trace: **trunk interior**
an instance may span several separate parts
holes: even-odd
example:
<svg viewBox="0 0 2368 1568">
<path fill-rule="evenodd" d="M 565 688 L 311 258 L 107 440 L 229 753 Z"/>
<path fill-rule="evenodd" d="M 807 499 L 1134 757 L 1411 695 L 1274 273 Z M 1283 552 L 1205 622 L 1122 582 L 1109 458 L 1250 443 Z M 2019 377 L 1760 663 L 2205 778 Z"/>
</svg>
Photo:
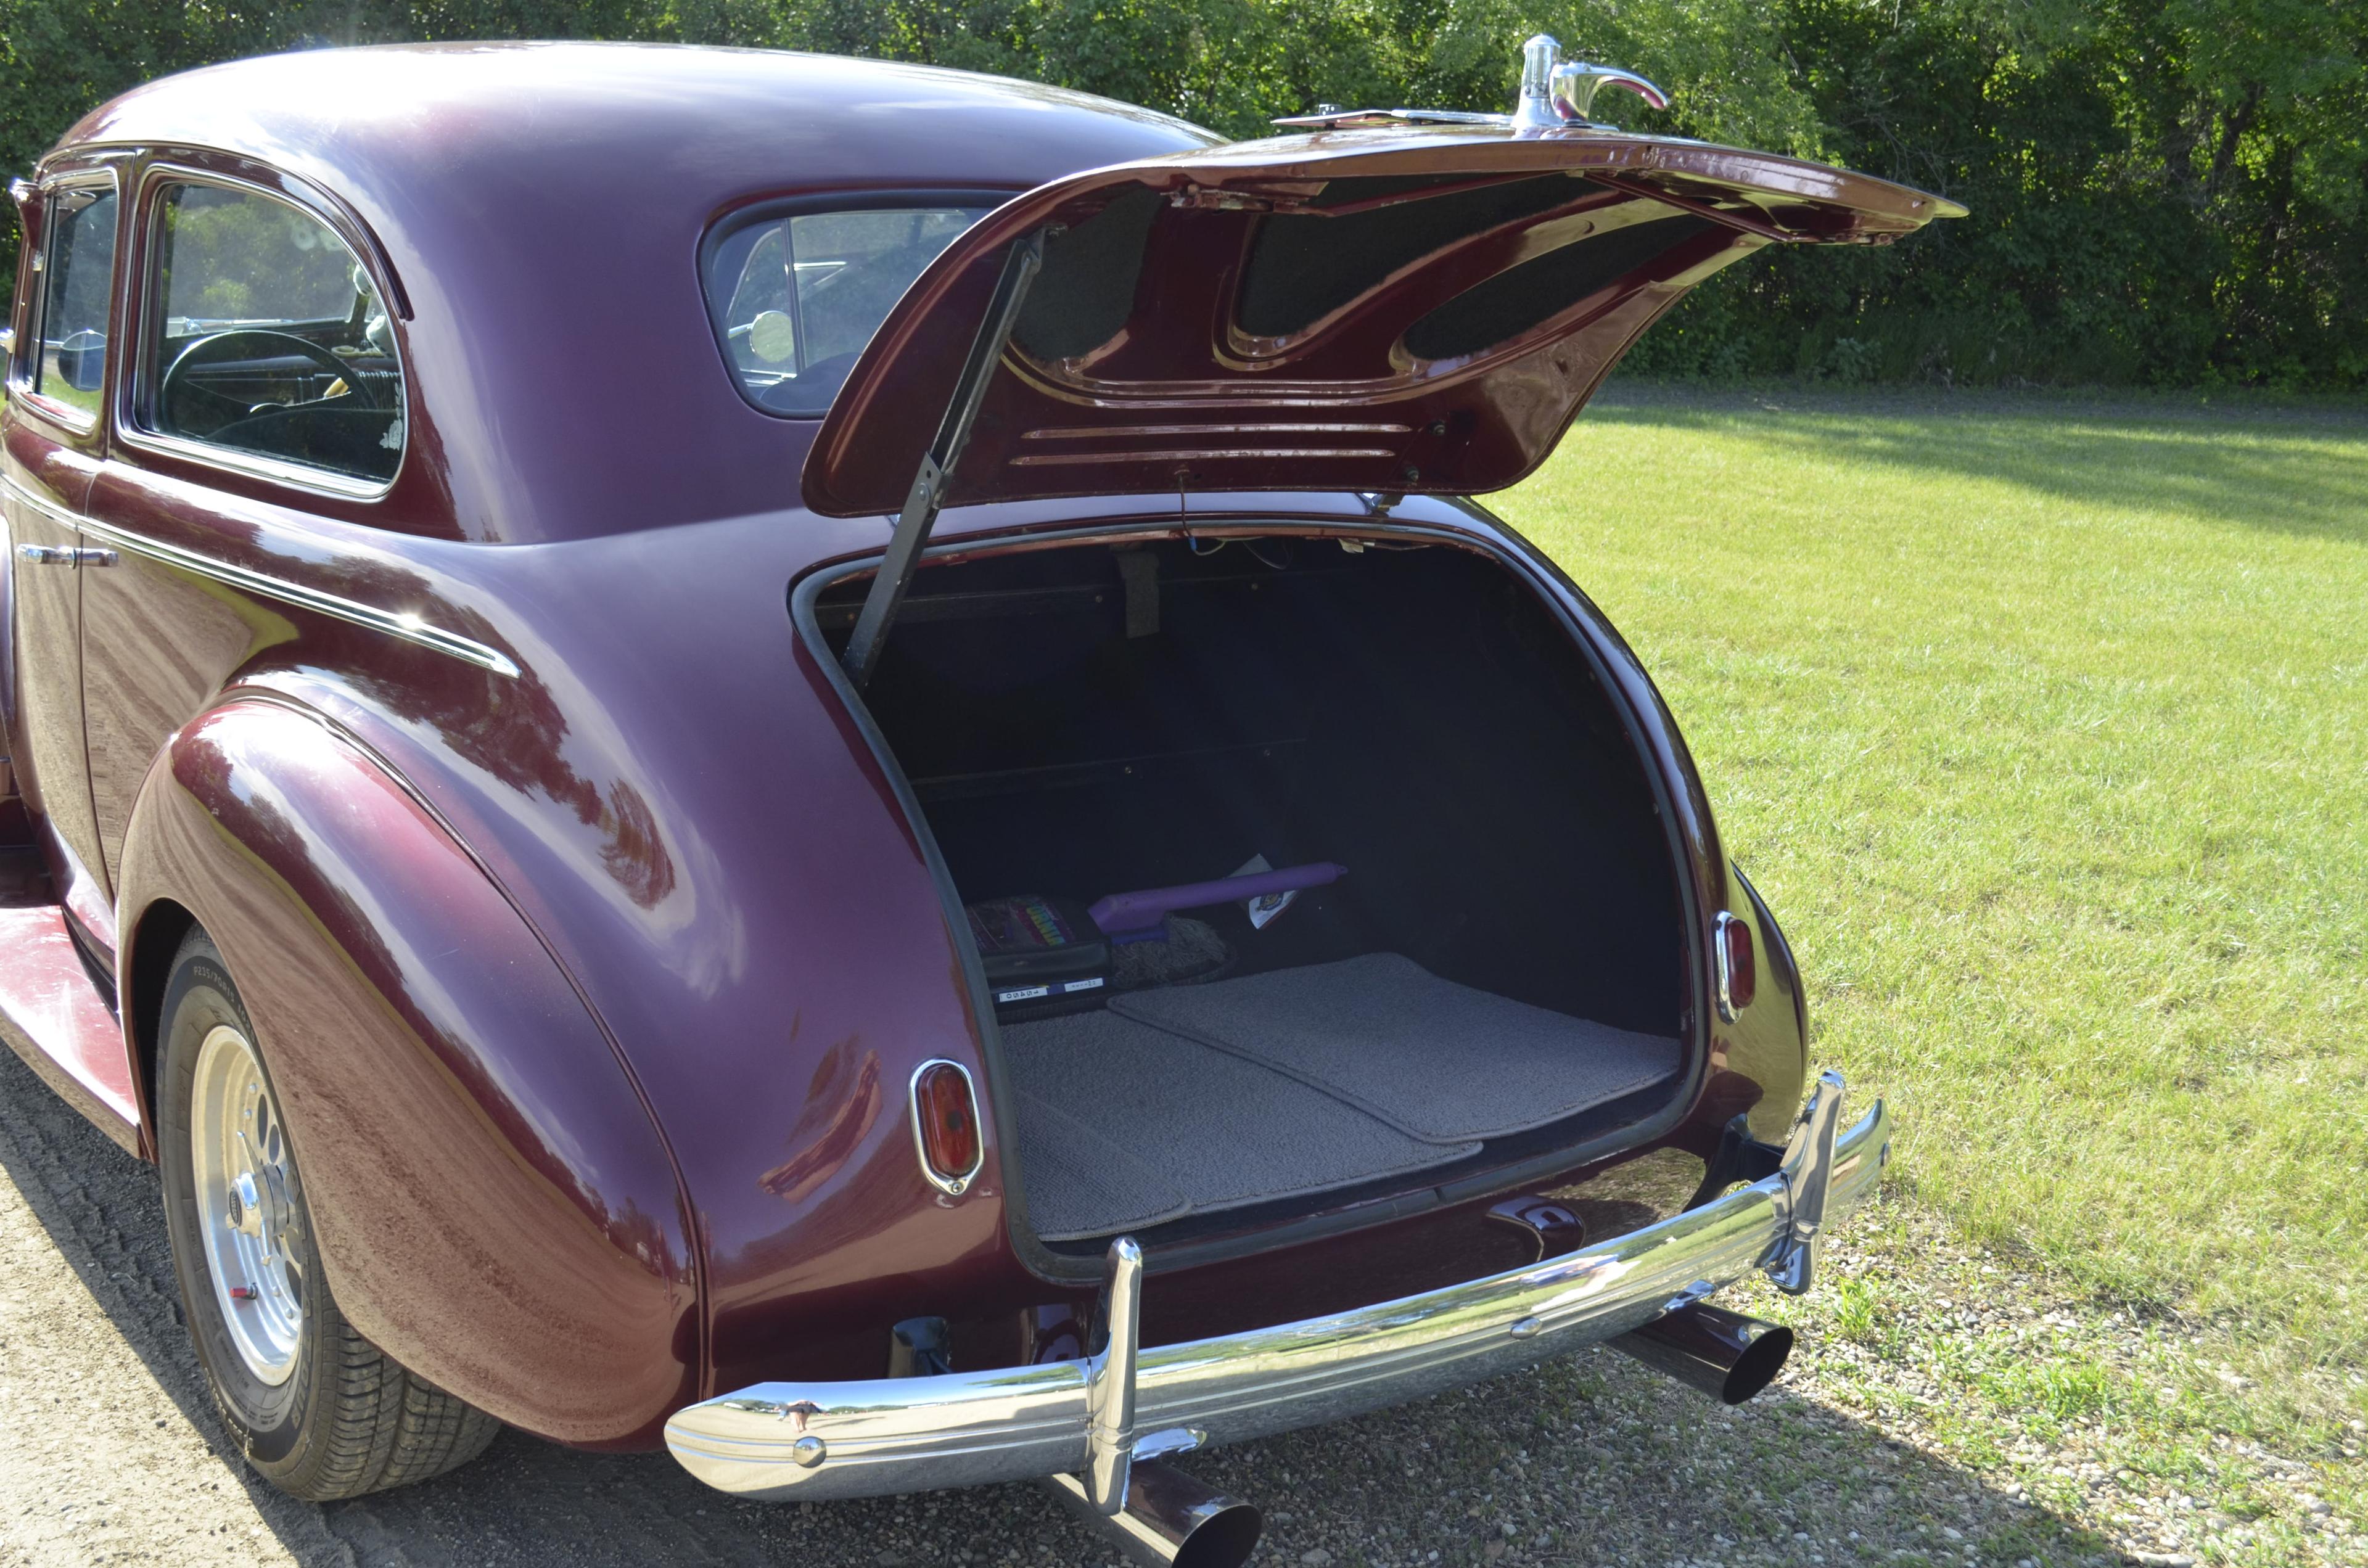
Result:
<svg viewBox="0 0 2368 1568">
<path fill-rule="evenodd" d="M 1675 849 L 1627 725 L 1556 615 L 1492 558 L 1452 545 L 1274 536 L 1045 547 L 921 567 L 864 699 L 917 798 L 985 959 L 1000 1026 L 1006 1150 L 1016 1142 L 1029 1222 L 1045 1244 L 1083 1251 L 1122 1231 L 1154 1242 L 1242 1230 L 1440 1187 L 1631 1128 L 1667 1109 L 1684 1086 L 1685 947 Z M 1106 895 L 1329 863 L 1338 879 L 1256 904 L 1238 897 L 1134 921 L 1112 942 L 1087 906 Z M 834 651 L 844 645 L 869 577 L 835 583 L 814 601 L 814 623 Z M 996 979 L 1014 921 L 1052 969 Z"/>
</svg>

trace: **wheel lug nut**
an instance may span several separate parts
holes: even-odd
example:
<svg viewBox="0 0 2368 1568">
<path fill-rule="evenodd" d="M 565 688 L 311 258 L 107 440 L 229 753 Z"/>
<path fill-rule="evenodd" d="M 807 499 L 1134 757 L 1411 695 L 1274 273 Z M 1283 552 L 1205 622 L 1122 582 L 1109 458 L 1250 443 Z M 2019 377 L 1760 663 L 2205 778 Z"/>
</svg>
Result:
<svg viewBox="0 0 2368 1568">
<path fill-rule="evenodd" d="M 244 1233 L 260 1235 L 266 1216 L 257 1182 L 252 1173 L 242 1173 L 228 1184 L 226 1210 L 230 1228 Z"/>
</svg>

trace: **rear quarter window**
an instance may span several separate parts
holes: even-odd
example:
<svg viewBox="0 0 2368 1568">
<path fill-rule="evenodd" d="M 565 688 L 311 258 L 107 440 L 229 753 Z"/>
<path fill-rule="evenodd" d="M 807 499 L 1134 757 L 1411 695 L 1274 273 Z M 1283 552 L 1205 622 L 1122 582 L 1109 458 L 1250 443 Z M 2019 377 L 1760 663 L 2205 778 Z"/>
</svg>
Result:
<svg viewBox="0 0 2368 1568">
<path fill-rule="evenodd" d="M 951 242 L 996 205 L 985 199 L 974 201 L 910 200 L 763 214 L 729 222 L 707 245 L 702 285 L 728 367 L 744 396 L 767 413 L 795 417 L 821 417 L 858 357 L 907 287 Z"/>
</svg>

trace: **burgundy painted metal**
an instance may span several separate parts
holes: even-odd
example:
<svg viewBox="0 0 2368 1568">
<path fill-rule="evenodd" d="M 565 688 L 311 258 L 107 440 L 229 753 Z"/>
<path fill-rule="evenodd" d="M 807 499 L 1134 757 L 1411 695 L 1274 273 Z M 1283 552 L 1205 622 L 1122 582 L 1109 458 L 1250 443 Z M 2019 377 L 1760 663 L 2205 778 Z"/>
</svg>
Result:
<svg viewBox="0 0 2368 1568">
<path fill-rule="evenodd" d="M 695 1388 L 699 1342 L 691 1224 L 668 1153 L 631 1075 L 535 934 L 451 835 L 396 779 L 312 712 L 237 692 L 179 733 L 159 759 L 122 871 L 127 903 L 148 914 L 124 960 L 137 971 L 148 942 L 176 942 L 192 917 L 212 937 L 241 986 L 301 1167 L 330 1287 L 355 1327 L 402 1362 L 491 1412 L 564 1439 L 594 1445 L 643 1441 Z M 144 1058 L 154 1041 L 134 1017 Z"/>
<path fill-rule="evenodd" d="M 165 963 L 190 919 L 204 924 L 238 977 L 299 1152 L 340 1305 L 398 1359 L 507 1421 L 570 1443 L 643 1446 L 680 1403 L 766 1378 L 874 1376 L 899 1319 L 954 1316 L 960 1354 L 1089 1301 L 1097 1264 L 1043 1253 L 1016 1221 L 999 1130 L 960 1198 L 931 1187 L 916 1163 L 904 1095 L 916 1067 L 940 1057 L 995 1085 L 956 931 L 888 777 L 785 608 L 796 581 L 881 551 L 884 519 L 825 517 L 792 504 L 814 426 L 757 413 L 732 387 L 699 295 L 699 238 L 721 213 L 785 194 L 920 187 L 1016 193 L 1100 166 L 1200 151 L 1210 139 L 1173 120 L 1065 93 L 902 66 L 754 53 L 609 47 L 470 45 L 260 59 L 152 85 L 94 112 L 48 165 L 111 149 L 136 199 L 122 226 L 118 343 L 137 341 L 148 197 L 183 167 L 256 180 L 321 213 L 380 277 L 408 376 L 407 456 L 384 496 L 363 499 L 289 486 L 146 446 L 128 426 L 123 364 L 109 363 L 107 421 L 85 437 L 12 399 L 0 474 L 53 509 L 152 546 L 102 571 L 13 570 L 15 756 L 65 905 L 21 915 L 37 965 L 5 949 L 0 1035 L 65 1074 L 129 1135 L 142 1105 Z M 1141 492 L 956 506 L 937 537 L 959 549 L 1147 520 L 1355 532 L 1420 526 L 1497 552 L 1566 616 L 1630 715 L 1666 797 L 1692 907 L 1749 915 L 1677 728 L 1641 667 L 1575 585 L 1476 506 L 1414 496 L 1380 519 L 1324 472 L 1229 495 Z M 1534 1244 L 1486 1218 L 1500 1189 L 1409 1215 L 1383 1203 L 1326 1241 L 1155 1273 L 1148 1331 L 1156 1340 L 1224 1332 L 1508 1267 Z M 1793 977 L 1767 923 L 1760 1000 L 1736 1025 L 1711 1025 L 1702 964 L 1689 1028 L 1711 1029 L 1707 1095 L 1668 1142 L 1707 1157 L 1727 1117 L 1781 1131 L 1804 1077 Z M 193 567 L 175 551 L 463 635 L 516 665 L 507 675 Z M 108 1040 L 99 990 L 75 991 L 62 946 L 68 915 L 115 964 L 121 1031 Z M 10 501 L 13 540 L 74 533 L 52 514 Z"/>
<path fill-rule="evenodd" d="M 1051 88 L 896 64 L 753 52 L 592 45 L 470 43 L 272 55 L 166 78 L 102 106 L 66 133 L 62 147 L 118 146 L 280 187 L 339 222 L 365 260 L 384 267 L 412 390 L 409 451 L 393 493 L 375 502 L 312 497 L 317 515 L 418 533 L 515 543 L 584 537 L 781 508 L 791 501 L 812 424 L 771 418 L 747 405 L 724 374 L 695 274 L 700 236 L 722 212 L 776 198 L 836 190 L 964 188 L 1010 195 L 1088 167 L 1206 144 L 1209 136 L 1163 116 Z M 277 486 L 154 456 L 142 465 L 230 494 L 279 500 Z"/>
<path fill-rule="evenodd" d="M 1573 1251 L 1585 1244 L 1586 1226 L 1570 1206 L 1531 1195 L 1498 1201 L 1488 1210 L 1489 1221 L 1514 1230 L 1533 1243 L 1536 1262 Z"/>
<path fill-rule="evenodd" d="M 1589 127 L 1522 133 L 1464 125 L 1324 132 L 1174 153 L 1052 183 L 993 212 L 948 247 L 888 314 L 825 417 L 803 483 L 807 505 L 831 516 L 896 508 L 957 381 L 1010 243 L 1037 229 L 1074 230 L 1087 255 L 1071 289 L 1114 278 L 1131 303 L 1100 341 L 1055 358 L 1027 353 L 1025 324 L 988 385 L 973 436 L 949 488 L 964 498 L 1009 500 L 1169 487 L 1233 492 L 1294 483 L 1357 490 L 1468 494 L 1504 488 L 1535 469 L 1632 340 L 1697 282 L 1772 240 L 1883 244 L 1962 209 L 1939 198 L 1823 165 Z M 1566 175 L 1566 195 L 1524 217 L 1442 232 L 1434 249 L 1286 334 L 1253 337 L 1239 324 L 1234 301 L 1260 261 L 1263 223 L 1338 223 L 1450 187 L 1473 187 Z M 1486 347 L 1425 359 L 1407 331 L 1435 309 L 1557 245 L 1589 244 L 1643 222 L 1702 217 L 1700 232 L 1645 256 L 1577 300 Z M 1140 239 L 1085 239 L 1092 222 L 1147 195 L 1154 202 Z M 1317 200 L 1332 180 L 1371 180 L 1392 193 L 1331 205 Z"/>
<path fill-rule="evenodd" d="M 120 1025 L 91 982 L 89 970 L 56 903 L 0 908 L 0 1034 L 63 1096 L 127 1151 L 143 1154 L 137 1092 Z"/>
<path fill-rule="evenodd" d="M 10 545 L 11 615 L 19 645 L 42 648 L 46 656 L 13 663 L 13 754 L 19 784 L 51 827 L 43 841 L 51 872 L 85 927 L 111 937 L 112 920 L 84 765 L 85 722 L 80 687 L 80 608 L 84 571 L 74 565 L 20 565 L 19 546 L 71 551 L 83 543 L 74 523 L 98 468 L 106 434 L 100 422 L 54 401 L 11 392 L 11 415 L 0 437 L 9 472 L 23 494 L 5 497 Z M 65 169 L 74 176 L 89 173 L 88 160 L 66 160 Z"/>
</svg>

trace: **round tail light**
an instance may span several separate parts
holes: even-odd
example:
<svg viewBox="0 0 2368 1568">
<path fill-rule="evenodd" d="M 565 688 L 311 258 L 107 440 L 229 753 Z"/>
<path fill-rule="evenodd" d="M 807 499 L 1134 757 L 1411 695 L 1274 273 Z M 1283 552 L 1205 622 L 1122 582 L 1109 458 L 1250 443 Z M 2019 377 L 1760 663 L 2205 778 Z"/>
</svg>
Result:
<svg viewBox="0 0 2368 1568">
<path fill-rule="evenodd" d="M 940 1060 L 923 1063 L 912 1080 L 912 1108 L 916 1146 L 924 1175 L 938 1188 L 956 1197 L 965 1191 L 983 1164 L 983 1142 L 975 1098 L 969 1073 L 958 1063 Z"/>
</svg>

